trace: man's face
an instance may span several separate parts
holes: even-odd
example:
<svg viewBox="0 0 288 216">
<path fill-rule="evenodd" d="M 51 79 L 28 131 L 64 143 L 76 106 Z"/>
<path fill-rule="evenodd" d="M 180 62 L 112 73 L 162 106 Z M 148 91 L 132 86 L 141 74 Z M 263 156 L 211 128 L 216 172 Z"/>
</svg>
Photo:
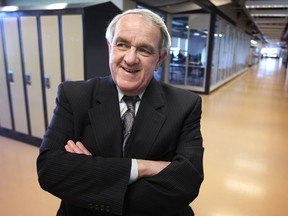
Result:
<svg viewBox="0 0 288 216">
<path fill-rule="evenodd" d="M 125 95 L 132 96 L 137 95 L 145 90 L 149 83 L 154 73 L 159 67 L 166 56 L 166 52 L 161 55 L 160 51 L 161 31 L 140 14 L 129 14 L 121 18 L 117 23 L 114 36 L 111 44 L 108 42 L 109 50 L 109 65 L 113 79 L 116 84 Z"/>
</svg>

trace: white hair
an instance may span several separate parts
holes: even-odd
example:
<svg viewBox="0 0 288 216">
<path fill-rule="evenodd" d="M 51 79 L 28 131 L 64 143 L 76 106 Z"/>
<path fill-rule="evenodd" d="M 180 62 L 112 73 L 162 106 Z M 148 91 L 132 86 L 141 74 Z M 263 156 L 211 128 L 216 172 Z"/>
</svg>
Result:
<svg viewBox="0 0 288 216">
<path fill-rule="evenodd" d="M 115 33 L 115 29 L 118 22 L 123 16 L 130 14 L 138 14 L 142 15 L 150 20 L 154 25 L 160 29 L 162 37 L 162 41 L 160 45 L 161 54 L 165 51 L 169 52 L 168 51 L 171 45 L 171 38 L 166 25 L 161 17 L 153 12 L 147 9 L 132 9 L 124 12 L 114 17 L 108 26 L 106 31 L 106 35 L 105 36 L 108 42 L 111 43 L 113 39 Z"/>
</svg>

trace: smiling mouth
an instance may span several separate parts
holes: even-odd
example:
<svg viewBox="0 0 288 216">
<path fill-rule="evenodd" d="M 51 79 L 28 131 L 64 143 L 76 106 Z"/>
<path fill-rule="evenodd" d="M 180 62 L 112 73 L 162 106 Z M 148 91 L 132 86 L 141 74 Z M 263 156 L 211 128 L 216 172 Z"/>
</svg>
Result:
<svg viewBox="0 0 288 216">
<path fill-rule="evenodd" d="M 138 68 L 138 70 L 134 69 L 131 69 L 122 67 L 122 69 L 130 73 L 134 73 L 140 71 Z"/>
</svg>

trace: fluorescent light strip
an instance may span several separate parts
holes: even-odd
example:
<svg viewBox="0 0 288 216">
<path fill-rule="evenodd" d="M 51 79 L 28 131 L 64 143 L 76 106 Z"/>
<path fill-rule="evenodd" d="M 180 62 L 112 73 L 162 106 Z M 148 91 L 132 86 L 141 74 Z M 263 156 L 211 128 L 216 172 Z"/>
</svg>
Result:
<svg viewBox="0 0 288 216">
<path fill-rule="evenodd" d="M 245 7 L 248 8 L 287 8 L 287 5 L 247 5 L 246 3 Z"/>
</svg>

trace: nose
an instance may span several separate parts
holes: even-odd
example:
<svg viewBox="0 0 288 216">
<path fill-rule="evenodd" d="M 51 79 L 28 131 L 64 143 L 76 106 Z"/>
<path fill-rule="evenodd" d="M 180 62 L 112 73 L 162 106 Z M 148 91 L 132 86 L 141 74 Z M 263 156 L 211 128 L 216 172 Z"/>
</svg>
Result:
<svg viewBox="0 0 288 216">
<path fill-rule="evenodd" d="M 127 65 L 134 65 L 139 63 L 139 59 L 137 54 L 137 50 L 133 47 L 132 47 L 128 50 L 127 50 L 126 54 L 125 52 L 124 60 Z"/>
</svg>

